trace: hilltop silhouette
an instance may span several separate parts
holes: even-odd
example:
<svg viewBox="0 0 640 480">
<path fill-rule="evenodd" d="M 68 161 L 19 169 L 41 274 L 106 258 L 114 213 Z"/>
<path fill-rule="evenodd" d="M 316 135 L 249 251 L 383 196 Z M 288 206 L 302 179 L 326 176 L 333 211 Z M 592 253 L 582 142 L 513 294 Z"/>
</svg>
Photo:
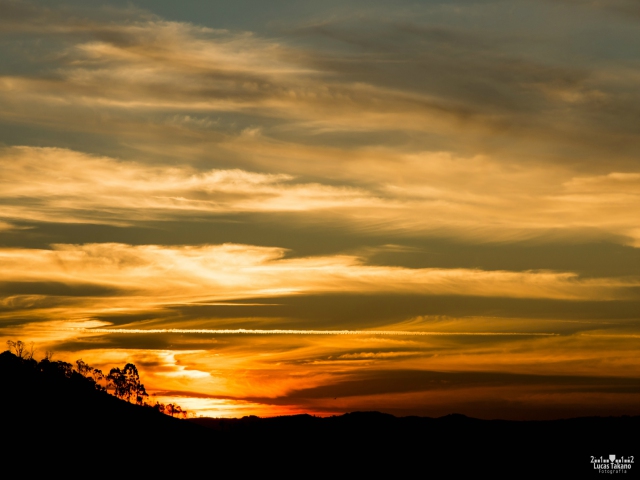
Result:
<svg viewBox="0 0 640 480">
<path fill-rule="evenodd" d="M 7 457 L 28 452 L 36 458 L 52 462 L 69 461 L 69 468 L 77 468 L 85 462 L 99 463 L 99 454 L 122 459 L 125 463 L 135 457 L 144 473 L 158 472 L 170 465 L 192 468 L 213 468 L 218 473 L 231 469 L 237 474 L 255 472 L 287 472 L 305 477 L 312 471 L 329 471 L 335 469 L 361 477 L 365 472 L 392 471 L 403 477 L 414 471 L 450 473 L 436 478 L 457 478 L 461 472 L 480 474 L 484 472 L 488 478 L 507 478 L 529 472 L 563 473 L 575 478 L 595 473 L 590 456 L 635 455 L 638 443 L 634 438 L 640 424 L 640 417 L 579 418 L 566 420 L 525 422 L 475 419 L 456 414 L 439 418 L 417 417 L 398 417 L 378 412 L 356 412 L 326 418 L 304 415 L 264 418 L 218 419 L 208 418 L 178 419 L 161 413 L 155 408 L 139 405 L 107 393 L 92 375 L 85 376 L 66 363 L 19 357 L 7 351 L 0 354 L 0 404 L 5 445 L 1 450 Z M 630 473 L 640 474 L 638 467 Z"/>
<path fill-rule="evenodd" d="M 109 432 L 145 432 L 145 436 L 160 435 L 195 435 L 202 429 L 194 425 L 160 413 L 156 408 L 136 405 L 108 393 L 94 378 L 83 375 L 66 362 L 56 362 L 45 359 L 39 362 L 31 358 L 22 358 L 6 350 L 0 354 L 0 382 L 2 386 L 1 405 L 4 418 L 3 423 L 16 443 L 29 442 L 43 435 L 58 435 L 63 432 L 82 438 L 94 439 L 100 441 L 110 436 Z"/>
</svg>

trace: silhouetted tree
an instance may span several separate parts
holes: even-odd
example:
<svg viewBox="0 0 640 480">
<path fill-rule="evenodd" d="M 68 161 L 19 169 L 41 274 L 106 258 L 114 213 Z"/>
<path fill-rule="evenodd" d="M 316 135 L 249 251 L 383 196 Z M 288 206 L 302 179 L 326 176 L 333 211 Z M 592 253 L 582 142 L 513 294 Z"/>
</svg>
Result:
<svg viewBox="0 0 640 480">
<path fill-rule="evenodd" d="M 9 348 L 9 351 L 13 351 L 18 358 L 29 360 L 32 360 L 35 352 L 34 345 L 33 341 L 28 348 L 24 341 L 18 340 L 19 341 L 8 340 L 7 344 Z"/>
<path fill-rule="evenodd" d="M 167 404 L 164 409 L 164 412 L 171 415 L 173 417 L 176 415 L 182 415 L 185 419 L 187 415 L 187 411 L 182 409 L 179 405 L 173 404 Z"/>
<path fill-rule="evenodd" d="M 90 375 L 91 373 L 91 367 L 81 359 L 76 360 L 76 362 L 77 367 L 76 368 L 78 372 L 79 373 L 86 377 Z"/>
<path fill-rule="evenodd" d="M 86 378 L 93 382 L 97 390 L 105 390 L 107 389 L 98 383 L 104 379 L 104 375 L 101 370 L 92 367 L 85 362 L 81 359 L 76 360 L 76 368 L 78 372 Z"/>
<path fill-rule="evenodd" d="M 106 377 L 112 387 L 116 396 L 131 402 L 132 400 L 139 405 L 144 404 L 144 397 L 148 396 L 144 386 L 140 381 L 137 368 L 132 363 L 127 363 L 123 369 L 115 368 L 111 369 L 109 375 Z"/>
<path fill-rule="evenodd" d="M 123 369 L 113 367 L 106 377 L 101 370 L 92 367 L 81 359 L 76 360 L 76 366 L 63 361 L 52 361 L 53 351 L 47 351 L 45 356 L 39 363 L 33 358 L 35 350 L 33 341 L 28 345 L 20 340 L 16 341 L 10 340 L 6 342 L 10 350 L 4 353 L 6 362 L 14 361 L 29 370 L 30 368 L 52 381 L 51 386 L 63 378 L 71 379 L 73 385 L 81 389 L 93 387 L 97 390 L 106 392 L 111 388 L 115 396 L 128 402 L 151 407 L 157 411 L 174 417 L 179 416 L 186 418 L 188 412 L 175 403 L 165 405 L 159 402 L 152 406 L 145 402 L 149 396 L 140 380 L 139 373 L 136 366 L 128 362 Z M 99 382 L 106 382 L 104 386 Z"/>
<path fill-rule="evenodd" d="M 61 373 L 68 378 L 71 378 L 74 373 L 74 371 L 73 366 L 69 363 L 61 361 L 55 361 L 50 363 Z"/>
<path fill-rule="evenodd" d="M 106 377 L 109 383 L 107 389 L 112 386 L 114 390 L 114 395 L 119 398 L 123 398 L 128 397 L 128 390 L 126 380 L 126 378 L 120 368 L 115 367 L 111 369 L 109 373 Z"/>
</svg>

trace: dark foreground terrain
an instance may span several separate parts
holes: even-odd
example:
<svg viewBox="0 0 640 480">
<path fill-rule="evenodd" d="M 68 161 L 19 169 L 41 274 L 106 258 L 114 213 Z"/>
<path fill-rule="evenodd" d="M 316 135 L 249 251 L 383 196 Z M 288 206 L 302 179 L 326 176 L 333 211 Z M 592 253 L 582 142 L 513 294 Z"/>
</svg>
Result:
<svg viewBox="0 0 640 480">
<path fill-rule="evenodd" d="M 640 452 L 640 417 L 579 418 L 542 422 L 486 421 L 453 414 L 439 418 L 397 417 L 376 412 L 357 412 L 326 418 L 303 415 L 268 418 L 217 419 L 201 418 L 186 420 L 169 417 L 149 407 L 133 405 L 100 390 L 79 374 L 44 368 L 34 361 L 24 360 L 6 352 L 0 355 L 0 406 L 2 410 L 2 445 L 0 455 L 4 465 L 20 465 L 32 472 L 65 472 L 71 476 L 99 472 L 118 477 L 131 474 L 160 475 L 179 470 L 182 476 L 195 472 L 204 477 L 230 478 L 252 478 L 257 475 L 311 478 L 318 475 L 335 477 L 452 478 L 482 477 L 497 478 L 589 478 L 600 474 L 591 457 L 608 459 L 610 454 L 629 459 Z M 640 465 L 629 464 L 631 468 L 615 469 L 626 478 L 640 477 Z M 608 468 L 613 472 L 614 463 L 604 462 Z"/>
</svg>

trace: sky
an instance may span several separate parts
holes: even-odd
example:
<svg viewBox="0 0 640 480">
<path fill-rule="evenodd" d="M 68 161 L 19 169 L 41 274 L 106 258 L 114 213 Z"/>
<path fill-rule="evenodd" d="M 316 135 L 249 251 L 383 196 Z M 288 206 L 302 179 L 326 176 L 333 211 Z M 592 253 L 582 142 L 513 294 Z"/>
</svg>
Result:
<svg viewBox="0 0 640 480">
<path fill-rule="evenodd" d="M 268 416 L 305 413 L 324 416 L 373 409 L 397 415 L 440 416 L 456 412 L 480 418 L 547 419 L 592 415 L 640 415 L 640 9 L 636 0 L 436 0 L 295 2 L 291 0 L 183 1 L 0 1 L 0 340 L 35 342 L 36 359 L 53 350 L 55 360 L 82 360 L 104 370 L 134 362 L 153 400 L 178 403 L 194 414 L 213 417 Z"/>
</svg>

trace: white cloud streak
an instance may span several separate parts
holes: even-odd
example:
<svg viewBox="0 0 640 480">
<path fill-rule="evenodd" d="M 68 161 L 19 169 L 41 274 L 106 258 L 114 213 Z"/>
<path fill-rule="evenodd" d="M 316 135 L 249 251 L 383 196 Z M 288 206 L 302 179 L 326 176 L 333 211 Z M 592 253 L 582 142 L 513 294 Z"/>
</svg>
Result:
<svg viewBox="0 0 640 480">
<path fill-rule="evenodd" d="M 116 334 L 184 334 L 247 335 L 364 335 L 387 336 L 557 336 L 557 333 L 525 332 L 438 332 L 383 330 L 323 330 L 251 329 L 148 329 L 100 328 L 74 328 L 73 330 L 85 333 Z"/>
</svg>

